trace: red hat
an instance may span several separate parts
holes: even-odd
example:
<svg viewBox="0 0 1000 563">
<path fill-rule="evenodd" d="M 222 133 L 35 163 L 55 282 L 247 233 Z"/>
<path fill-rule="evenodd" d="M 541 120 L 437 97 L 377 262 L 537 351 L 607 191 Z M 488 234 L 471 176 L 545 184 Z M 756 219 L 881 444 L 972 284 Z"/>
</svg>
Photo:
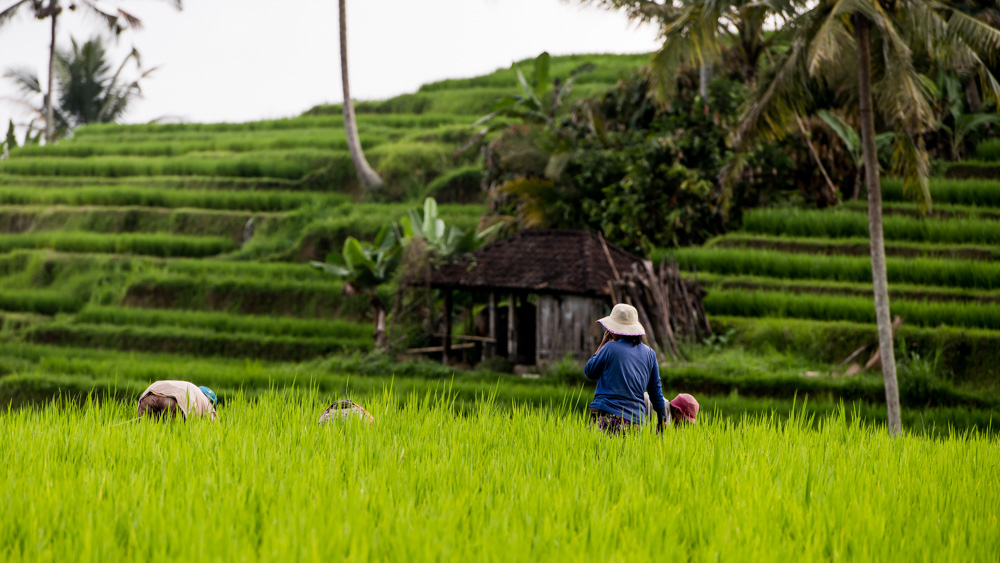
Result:
<svg viewBox="0 0 1000 563">
<path fill-rule="evenodd" d="M 681 414 L 688 422 L 695 423 L 700 407 L 698 402 L 691 394 L 682 393 L 677 395 L 674 399 L 670 401 L 670 405 L 681 412 Z"/>
</svg>

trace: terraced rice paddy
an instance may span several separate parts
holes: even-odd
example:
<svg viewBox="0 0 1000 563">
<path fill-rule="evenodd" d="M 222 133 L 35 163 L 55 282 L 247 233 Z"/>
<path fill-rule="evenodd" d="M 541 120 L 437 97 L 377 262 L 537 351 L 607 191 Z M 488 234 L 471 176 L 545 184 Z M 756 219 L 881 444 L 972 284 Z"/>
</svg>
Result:
<svg viewBox="0 0 1000 563">
<path fill-rule="evenodd" d="M 517 92 L 515 73 L 504 70 L 482 77 L 444 81 L 394 99 L 359 104 L 359 125 L 367 156 L 390 186 L 382 194 L 364 194 L 352 172 L 338 107 L 318 107 L 299 117 L 247 123 L 112 125 L 84 127 L 54 146 L 16 148 L 0 169 L 0 399 L 45 397 L 62 391 L 79 398 L 88 389 L 122 398 L 156 378 L 198 379 L 231 391 L 268 379 L 278 386 L 323 377 L 377 376 L 389 382 L 393 374 L 425 371 L 402 364 L 325 368 L 310 364 L 322 358 L 352 358 L 371 349 L 369 305 L 366 297 L 344 295 L 342 284 L 305 264 L 339 249 L 347 235 L 367 239 L 430 195 L 438 197 L 442 218 L 461 229 L 475 229 L 485 209 L 478 185 L 482 159 L 456 150 L 469 139 L 471 125 L 501 95 Z M 861 201 L 830 210 L 760 209 L 747 211 L 742 229 L 699 248 L 656 251 L 656 259 L 672 254 L 685 269 L 697 270 L 709 292 L 706 305 L 719 330 L 713 341 L 687 351 L 687 361 L 664 369 L 665 381 L 675 389 L 717 396 L 706 401 L 752 409 L 750 400 L 792 401 L 799 390 L 833 409 L 838 400 L 864 400 L 867 420 L 878 421 L 879 379 L 869 375 L 848 383 L 828 377 L 830 368 L 873 337 L 866 219 Z M 994 355 L 1000 340 L 1000 265 L 1000 182 L 991 179 L 932 179 L 935 208 L 929 217 L 903 198 L 899 181 L 885 181 L 886 229 L 894 312 L 907 318 L 900 333 L 907 343 L 901 378 L 910 418 L 985 427 L 1000 390 L 1000 371 Z M 645 61 L 645 56 L 555 57 L 552 72 L 557 76 L 588 60 L 598 63 L 597 71 L 579 77 L 574 97 L 595 93 Z M 465 391 L 470 398 L 500 380 L 513 393 L 503 397 L 537 403 L 567 382 L 580 383 L 565 367 L 533 394 L 522 380 L 490 373 L 474 376 Z M 970 415 L 950 411 L 936 419 L 924 407 L 984 409 Z M 84 370 L 65 355 L 100 355 Z M 952 387 L 927 382 L 918 374 L 933 371 Z M 452 375 L 436 371 L 414 384 Z M 733 345 L 742 346 L 732 355 L 719 354 Z M 390 302 L 392 287 L 380 295 Z"/>
<path fill-rule="evenodd" d="M 866 209 L 862 200 L 826 210 L 767 208 L 747 211 L 741 228 L 700 247 L 669 252 L 685 270 L 697 271 L 708 288 L 705 308 L 721 325 L 735 329 L 735 338 L 747 346 L 768 346 L 838 362 L 875 335 Z M 1000 331 L 995 319 L 1000 312 L 1000 269 L 997 259 L 1000 248 L 1000 181 L 976 179 L 964 180 L 932 178 L 929 186 L 936 203 L 931 213 L 925 215 L 914 205 L 903 200 L 899 181 L 886 181 L 884 222 L 892 314 L 904 320 L 899 336 L 909 347 L 900 353 L 939 359 L 938 376 L 960 382 L 988 397 L 996 392 L 997 361 L 996 344 Z"/>
</svg>

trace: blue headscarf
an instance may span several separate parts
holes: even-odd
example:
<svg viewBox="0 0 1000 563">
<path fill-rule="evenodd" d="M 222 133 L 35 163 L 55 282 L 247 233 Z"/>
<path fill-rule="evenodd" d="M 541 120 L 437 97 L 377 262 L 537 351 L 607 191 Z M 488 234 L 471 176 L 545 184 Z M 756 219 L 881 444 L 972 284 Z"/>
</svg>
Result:
<svg viewBox="0 0 1000 563">
<path fill-rule="evenodd" d="M 217 404 L 217 397 L 215 393 L 209 388 L 205 386 L 200 386 L 199 388 L 212 402 L 213 406 Z"/>
</svg>

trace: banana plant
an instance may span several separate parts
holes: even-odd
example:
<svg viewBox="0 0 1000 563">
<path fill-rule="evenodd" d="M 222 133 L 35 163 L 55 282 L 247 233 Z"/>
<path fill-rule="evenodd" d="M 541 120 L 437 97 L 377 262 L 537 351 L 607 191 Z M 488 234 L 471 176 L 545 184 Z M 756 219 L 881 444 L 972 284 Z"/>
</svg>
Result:
<svg viewBox="0 0 1000 563">
<path fill-rule="evenodd" d="M 440 257 L 446 258 L 475 250 L 485 242 L 486 238 L 499 228 L 499 222 L 481 231 L 471 231 L 467 232 L 453 225 L 448 225 L 439 217 L 437 203 L 434 198 L 429 197 L 424 200 L 423 213 L 415 209 L 409 210 L 408 214 L 399 220 L 404 244 L 414 239 L 420 239 L 436 254 Z"/>
<path fill-rule="evenodd" d="M 390 281 L 400 264 L 402 251 L 398 235 L 393 227 L 384 226 L 377 235 L 373 243 L 361 242 L 353 237 L 347 237 L 340 255 L 332 254 L 328 255 L 325 262 L 311 261 L 311 265 L 343 280 L 345 293 L 349 295 L 366 294 L 369 298 L 375 323 L 374 336 L 375 350 L 385 351 L 387 347 L 386 322 L 386 306 L 376 292 L 379 286 Z"/>
</svg>

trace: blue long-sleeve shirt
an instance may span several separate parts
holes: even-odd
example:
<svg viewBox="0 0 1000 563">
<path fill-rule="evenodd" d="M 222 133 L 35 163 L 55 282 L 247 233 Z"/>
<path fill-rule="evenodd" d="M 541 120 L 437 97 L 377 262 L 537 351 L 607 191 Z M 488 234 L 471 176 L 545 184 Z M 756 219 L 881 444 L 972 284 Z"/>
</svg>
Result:
<svg viewBox="0 0 1000 563">
<path fill-rule="evenodd" d="M 584 369 L 585 376 L 589 379 L 598 381 L 594 400 L 589 406 L 596 409 L 625 418 L 637 424 L 641 424 L 647 415 L 643 392 L 648 392 L 655 410 L 661 423 L 666 420 L 666 410 L 655 352 L 645 344 L 633 345 L 622 340 L 607 342 L 587 363 Z"/>
</svg>

